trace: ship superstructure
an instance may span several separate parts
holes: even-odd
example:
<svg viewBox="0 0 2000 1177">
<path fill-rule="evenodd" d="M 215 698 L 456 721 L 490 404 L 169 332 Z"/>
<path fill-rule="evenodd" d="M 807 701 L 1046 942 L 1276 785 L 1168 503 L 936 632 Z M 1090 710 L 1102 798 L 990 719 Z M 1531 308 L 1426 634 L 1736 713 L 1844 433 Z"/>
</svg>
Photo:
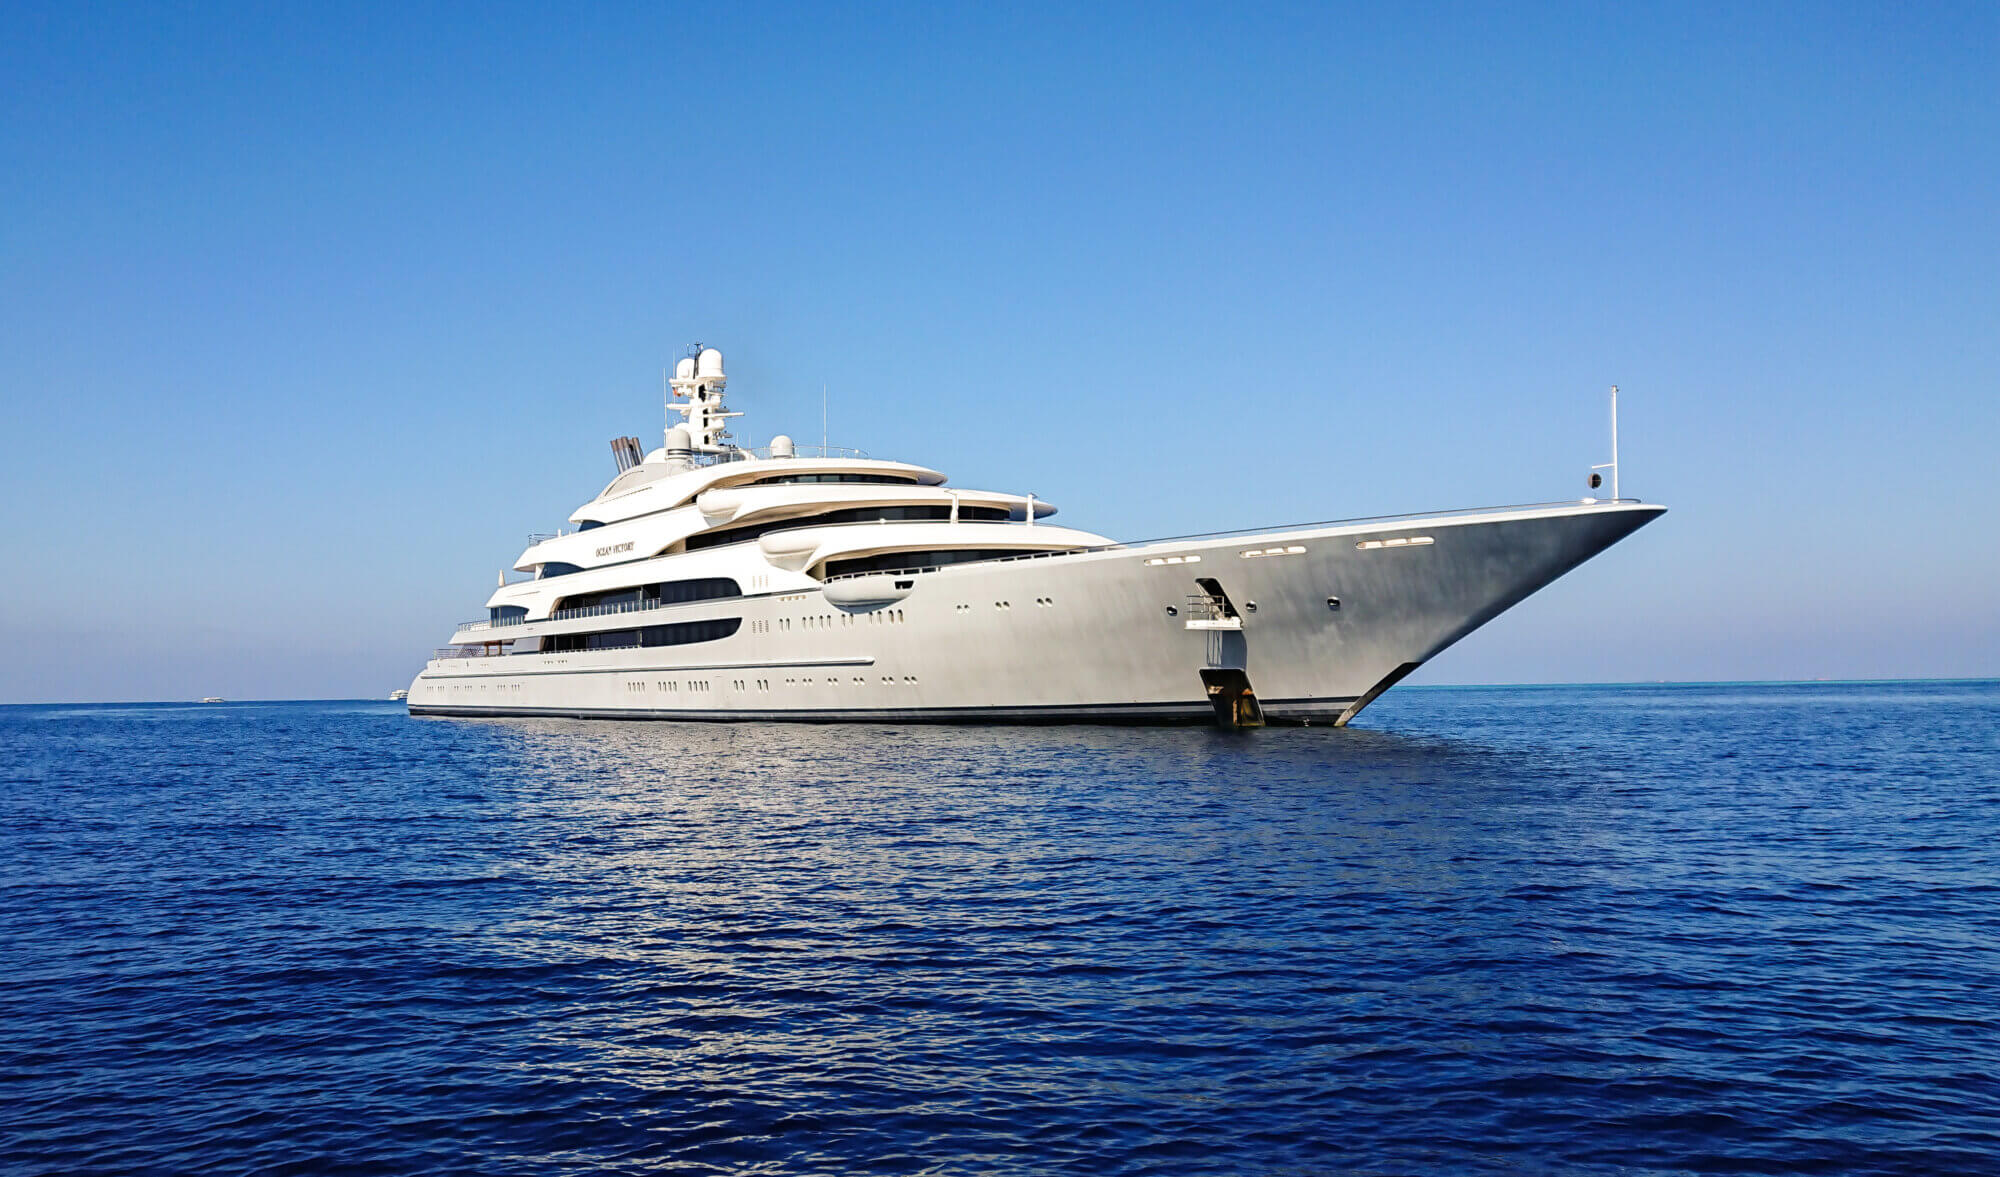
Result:
<svg viewBox="0 0 2000 1177">
<path fill-rule="evenodd" d="M 939 470 L 775 438 L 762 450 L 733 443 L 721 352 L 708 347 L 680 360 L 669 383 L 670 422 L 661 446 L 647 453 L 634 437 L 612 442 L 617 475 L 556 534 L 534 536 L 487 602 L 487 617 L 463 624 L 408 688 L 412 714 L 604 716 L 715 720 L 1297 722 L 1345 723 L 1382 692 L 1459 638 L 1664 510 L 1618 498 L 1339 522 L 1132 544 L 1046 522 L 1056 508 L 1030 495 L 952 488 Z"/>
</svg>

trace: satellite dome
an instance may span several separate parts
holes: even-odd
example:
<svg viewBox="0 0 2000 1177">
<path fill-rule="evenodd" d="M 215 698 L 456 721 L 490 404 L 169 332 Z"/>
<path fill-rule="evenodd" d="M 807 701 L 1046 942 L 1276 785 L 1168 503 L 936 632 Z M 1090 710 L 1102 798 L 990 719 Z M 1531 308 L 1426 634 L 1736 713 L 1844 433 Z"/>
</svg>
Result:
<svg viewBox="0 0 2000 1177">
<path fill-rule="evenodd" d="M 676 379 L 688 379 L 694 377 L 696 364 L 694 357 L 684 357 L 676 364 L 674 375 Z"/>
<path fill-rule="evenodd" d="M 675 426 L 667 431 L 665 435 L 665 449 L 670 452 L 677 451 L 689 451 L 692 447 L 692 437 L 688 430 L 681 426 Z"/>
<path fill-rule="evenodd" d="M 723 372 L 723 355 L 718 349 L 708 348 L 701 351 L 695 362 L 695 373 L 702 377 L 721 376 Z"/>
<path fill-rule="evenodd" d="M 788 457 L 794 456 L 795 450 L 793 439 L 787 435 L 781 435 L 774 436 L 770 445 L 770 453 L 773 458 Z"/>
</svg>

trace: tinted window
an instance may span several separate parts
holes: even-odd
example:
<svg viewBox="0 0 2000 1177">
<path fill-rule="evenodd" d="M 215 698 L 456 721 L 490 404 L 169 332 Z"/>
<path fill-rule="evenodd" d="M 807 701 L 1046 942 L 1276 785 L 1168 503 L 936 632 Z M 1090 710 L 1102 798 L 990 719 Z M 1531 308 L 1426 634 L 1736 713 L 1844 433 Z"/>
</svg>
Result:
<svg viewBox="0 0 2000 1177">
<path fill-rule="evenodd" d="M 749 485 L 763 485 L 793 483 L 863 483 L 912 485 L 916 481 L 912 478 L 875 474 L 830 473 L 774 476 L 758 479 Z"/>
<path fill-rule="evenodd" d="M 846 508 L 805 517 L 786 519 L 696 534 L 685 541 L 689 551 L 747 541 L 775 531 L 833 524 L 886 521 L 944 521 L 950 518 L 950 505 L 904 505 Z M 959 516 L 962 521 L 1007 521 L 1010 513 L 1004 508 L 961 506 Z"/>
<path fill-rule="evenodd" d="M 1032 550 L 1008 549 L 954 549 L 956 550 L 903 551 L 845 560 L 829 561 L 825 573 L 828 577 L 851 573 L 930 568 L 962 563 L 1034 554 Z"/>
<path fill-rule="evenodd" d="M 637 606 L 641 604 L 669 604 L 741 596 L 739 583 L 732 578 L 698 578 L 655 583 L 574 595 L 560 599 L 556 612 L 600 606 Z"/>
<path fill-rule="evenodd" d="M 578 634 L 560 635 L 544 638 L 541 647 L 543 652 L 565 652 L 585 650 L 670 646 L 717 640 L 733 635 L 740 628 L 741 618 L 725 618 Z"/>
</svg>

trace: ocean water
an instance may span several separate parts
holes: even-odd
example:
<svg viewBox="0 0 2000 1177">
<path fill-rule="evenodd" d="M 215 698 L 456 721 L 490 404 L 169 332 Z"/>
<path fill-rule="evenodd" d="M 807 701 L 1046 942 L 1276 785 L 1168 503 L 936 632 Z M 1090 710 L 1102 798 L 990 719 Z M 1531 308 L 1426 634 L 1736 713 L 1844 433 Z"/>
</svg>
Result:
<svg viewBox="0 0 2000 1177">
<path fill-rule="evenodd" d="M 388 703 L 0 708 L 0 1164 L 5 1173 L 1060 1173 L 2000 1173 L 2000 682 L 1394 690 L 1365 715 L 1366 730 L 722 726 L 568 721 L 413 720 Z"/>
</svg>

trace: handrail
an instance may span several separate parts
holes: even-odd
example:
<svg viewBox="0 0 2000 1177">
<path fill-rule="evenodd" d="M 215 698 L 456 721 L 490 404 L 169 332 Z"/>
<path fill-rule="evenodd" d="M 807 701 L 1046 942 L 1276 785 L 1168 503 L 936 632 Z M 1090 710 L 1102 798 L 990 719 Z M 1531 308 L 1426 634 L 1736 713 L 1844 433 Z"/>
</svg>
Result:
<svg viewBox="0 0 2000 1177">
<path fill-rule="evenodd" d="M 910 568 L 875 570 L 841 573 L 826 577 L 822 583 L 826 583 L 867 576 L 904 576 L 935 572 L 950 568 L 1031 560 L 1115 550 L 1129 546 L 1120 542 L 1069 549 L 1021 553 L 1013 555 Z"/>
<path fill-rule="evenodd" d="M 803 445 L 795 443 L 789 456 L 795 458 L 870 460 L 867 452 L 857 448 L 820 445 Z M 759 447 L 741 447 L 737 452 L 748 454 L 756 458 L 770 460 L 774 457 L 769 446 Z"/>
<path fill-rule="evenodd" d="M 1552 507 L 1625 504 L 1639 504 L 1644 500 L 1622 498 L 1614 499 L 1545 501 L 1534 503 L 1438 510 L 1267 526 L 1128 541 L 1116 546 L 1131 547 L 1200 539 L 1223 538 L 1240 535 L 1262 534 L 1311 528 L 1393 522 L 1401 520 L 1424 520 L 1465 515 L 1493 514 Z"/>
<path fill-rule="evenodd" d="M 849 447 L 801 445 L 795 444 L 790 455 L 774 455 L 769 446 L 757 447 L 734 447 L 718 452 L 695 451 L 688 459 L 693 467 L 703 468 L 747 460 L 784 460 L 788 458 L 801 458 L 871 460 L 865 451 Z"/>
<path fill-rule="evenodd" d="M 805 458 L 859 460 L 871 460 L 866 451 L 849 447 L 794 445 L 792 453 L 782 458 L 773 456 L 770 446 L 756 447 L 733 447 L 720 452 L 693 452 L 687 459 L 692 468 L 705 468 L 753 459 L 770 460 L 784 460 L 788 458 Z M 577 534 L 583 529 L 572 530 L 560 529 L 553 533 L 531 532 L 528 537 L 528 546 L 532 547 L 544 542 Z"/>
<path fill-rule="evenodd" d="M 1268 534 L 1314 528 L 1435 519 L 1456 516 L 1492 514 L 1551 507 L 1632 504 L 1643 503 L 1640 499 L 1620 498 L 1591 500 L 1569 500 L 1420 512 L 1267 526 L 1128 541 L 1061 551 L 1041 552 L 917 568 L 841 573 L 826 578 L 827 583 L 861 576 L 918 574 L 965 566 L 1128 549 L 1181 542 Z"/>
<path fill-rule="evenodd" d="M 1644 500 L 1623 498 L 1594 501 L 1568 500 L 1408 513 L 1278 525 L 1093 545 L 1063 550 L 1031 552 L 942 565 L 842 573 L 826 577 L 822 584 L 865 576 L 911 576 L 952 568 L 1086 554 L 1190 541 L 1257 535 L 1322 527 L 1345 526 L 1471 515 L 1482 515 L 1560 506 L 1638 504 Z M 648 610 L 693 602 L 642 601 L 616 605 L 604 605 L 558 610 L 544 618 L 506 618 L 462 623 L 456 633 L 523 624 L 533 621 L 556 621 Z M 776 528 L 772 531 L 844 527 L 875 526 L 882 522 L 935 522 L 939 521 L 863 521 L 840 524 L 803 524 L 798 528 Z"/>
<path fill-rule="evenodd" d="M 814 522 L 809 517 L 798 521 L 796 526 L 774 525 L 756 537 L 733 541 L 727 544 L 716 545 L 716 549 L 732 547 L 742 544 L 755 542 L 764 535 L 795 531 L 819 529 L 874 527 L 886 524 L 903 525 L 946 523 L 945 519 L 923 520 L 861 520 L 842 523 Z M 559 610 L 547 618 L 503 618 L 496 621 L 470 621 L 461 624 L 457 630 L 461 632 L 488 625 L 497 626 L 522 624 L 528 621 L 566 620 L 576 616 L 593 616 L 598 614 L 568 610 Z M 960 520 L 953 526 L 990 526 L 1021 527 L 1026 525 L 1008 520 Z M 1032 556 L 1063 554 L 1068 552 L 1039 552 L 1026 554 Z M 1077 550 L 1102 550 L 1106 545 L 1099 546 Z M 599 568 L 583 568 L 579 572 L 593 572 Z M 619 564 L 626 564 L 639 562 L 635 560 L 619 561 Z M 618 565 L 606 564 L 597 567 L 613 567 Z M 1004 557 L 999 559 L 1013 559 L 1026 557 Z M 784 524 L 786 520 L 778 520 L 777 524 Z M 872 573 L 841 575 L 871 575 Z M 658 557 L 644 557 L 641 559 L 652 559 Z M 696 531 L 695 536 L 702 534 Z"/>
<path fill-rule="evenodd" d="M 741 593 L 730 596 L 718 596 L 676 601 L 658 600 L 644 600 L 555 610 L 548 616 L 536 618 L 520 617 L 505 617 L 495 620 L 477 620 L 463 623 L 456 628 L 455 635 L 482 629 L 516 626 L 537 622 L 551 622 L 646 611 L 676 606 L 739 598 Z"/>
</svg>

